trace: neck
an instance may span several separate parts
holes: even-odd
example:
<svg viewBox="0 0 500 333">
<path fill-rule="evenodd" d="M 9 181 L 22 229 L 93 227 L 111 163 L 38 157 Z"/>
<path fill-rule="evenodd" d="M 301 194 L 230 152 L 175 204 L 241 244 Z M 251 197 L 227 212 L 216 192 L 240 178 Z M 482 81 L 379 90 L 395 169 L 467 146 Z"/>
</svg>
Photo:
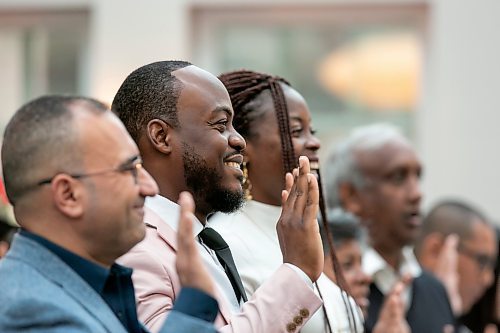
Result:
<svg viewBox="0 0 500 333">
<path fill-rule="evenodd" d="M 394 270 L 398 271 L 402 260 L 402 248 L 392 249 L 390 249 L 386 247 L 378 245 L 379 246 L 375 245 L 373 247 L 379 254 Z"/>
<path fill-rule="evenodd" d="M 201 212 L 196 211 L 194 215 L 196 216 L 196 217 L 202 224 L 204 227 L 206 224 L 207 218 L 207 214 L 205 214 Z"/>
</svg>

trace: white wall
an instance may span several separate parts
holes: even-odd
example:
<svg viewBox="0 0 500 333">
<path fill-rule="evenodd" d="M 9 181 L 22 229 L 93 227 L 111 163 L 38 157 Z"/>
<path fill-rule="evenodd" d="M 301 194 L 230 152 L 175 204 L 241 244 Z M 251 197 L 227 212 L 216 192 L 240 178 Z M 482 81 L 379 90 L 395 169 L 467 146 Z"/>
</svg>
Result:
<svg viewBox="0 0 500 333">
<path fill-rule="evenodd" d="M 466 198 L 476 203 L 500 222 L 500 206 L 497 202 L 500 191 L 500 155 L 495 146 L 500 140 L 500 132 L 496 129 L 500 121 L 500 67 L 497 63 L 500 58 L 500 38 L 496 36 L 500 28 L 500 0 L 471 1 L 467 0 L 429 0 L 425 1 L 401 0 L 366 0 L 361 3 L 429 3 L 429 49 L 422 101 L 417 118 L 417 148 L 425 164 L 424 188 L 426 206 L 443 196 L 451 196 Z M 190 59 L 190 30 L 189 11 L 193 5 L 232 4 L 269 4 L 268 0 L 142 0 L 0 0 L 0 11 L 13 8 L 37 8 L 86 7 L 90 9 L 91 25 L 89 45 L 88 80 L 89 94 L 109 103 L 125 76 L 137 67 L 152 61 L 162 59 Z M 348 0 L 317 0 L 316 3 L 354 3 Z M 312 3 L 306 0 L 281 0 L 273 3 Z"/>
<path fill-rule="evenodd" d="M 498 222 L 500 222 L 500 150 L 497 145 L 500 141 L 500 132 L 497 127 L 500 122 L 500 41 L 497 34 L 500 29 L 500 2 L 496 0 L 470 1 L 463 0 L 457 1 L 433 1 L 430 22 L 430 51 L 426 76 L 424 83 L 424 98 L 418 114 L 418 147 L 425 165 L 424 190 L 427 204 L 444 196 L 451 196 L 467 198 L 481 207 Z"/>
<path fill-rule="evenodd" d="M 133 0 L 95 0 L 92 4 L 92 20 L 90 46 L 90 94 L 106 102 L 110 103 L 119 86 L 130 72 L 141 66 L 154 61 L 168 59 L 189 59 L 189 36 L 188 13 L 185 0 L 170 0 L 166 1 L 148 0 L 137 1 Z"/>
</svg>

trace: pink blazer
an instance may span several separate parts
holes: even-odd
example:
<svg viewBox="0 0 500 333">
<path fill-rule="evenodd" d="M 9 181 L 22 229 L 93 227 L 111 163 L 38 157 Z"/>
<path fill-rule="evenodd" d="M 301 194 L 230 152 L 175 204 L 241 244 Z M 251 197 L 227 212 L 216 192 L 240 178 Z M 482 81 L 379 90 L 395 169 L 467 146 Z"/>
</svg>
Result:
<svg viewBox="0 0 500 333">
<path fill-rule="evenodd" d="M 242 311 L 237 314 L 232 314 L 228 302 L 219 292 L 215 296 L 219 304 L 220 311 L 215 323 L 220 332 L 260 332 L 264 333 L 285 332 L 297 332 L 321 305 L 321 300 L 296 272 L 286 265 L 282 265 L 256 292 L 242 307 Z M 172 307 L 181 288 L 175 267 L 177 246 L 176 241 L 176 232 L 155 213 L 150 209 L 146 208 L 145 221 L 147 228 L 145 239 L 117 261 L 121 264 L 134 269 L 133 276 L 139 318 L 152 332 L 158 332 Z"/>
</svg>

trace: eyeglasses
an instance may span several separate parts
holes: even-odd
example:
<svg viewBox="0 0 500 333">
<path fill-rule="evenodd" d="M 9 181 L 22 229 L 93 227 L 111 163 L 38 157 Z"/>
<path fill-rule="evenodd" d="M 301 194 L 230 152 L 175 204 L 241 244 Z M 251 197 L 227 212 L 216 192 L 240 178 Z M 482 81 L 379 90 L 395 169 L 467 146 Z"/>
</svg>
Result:
<svg viewBox="0 0 500 333">
<path fill-rule="evenodd" d="M 135 156 L 126 161 L 116 168 L 99 171 L 90 173 L 74 174 L 67 174 L 76 179 L 96 176 L 103 175 L 107 173 L 120 172 L 118 173 L 127 172 L 131 172 L 134 179 L 136 185 L 138 182 L 139 171 L 143 168 L 141 157 Z M 54 175 L 53 177 L 41 180 L 37 184 L 37 186 L 45 185 L 47 184 L 51 184 L 53 180 L 57 175 Z M 65 172 L 61 172 L 60 174 Z"/>
<path fill-rule="evenodd" d="M 463 254 L 474 260 L 478 265 L 478 266 L 481 272 L 488 268 L 492 270 L 494 270 L 496 265 L 496 259 L 489 256 L 485 254 L 479 253 L 466 247 L 463 245 L 459 245 L 457 249 L 459 253 Z"/>
</svg>

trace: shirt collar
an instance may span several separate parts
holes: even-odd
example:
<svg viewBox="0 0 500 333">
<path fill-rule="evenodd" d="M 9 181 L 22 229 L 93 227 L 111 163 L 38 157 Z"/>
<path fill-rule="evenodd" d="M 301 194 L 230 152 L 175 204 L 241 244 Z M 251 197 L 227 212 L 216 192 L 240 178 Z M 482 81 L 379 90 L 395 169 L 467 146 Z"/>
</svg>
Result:
<svg viewBox="0 0 500 333">
<path fill-rule="evenodd" d="M 363 255 L 362 267 L 364 272 L 372 277 L 373 281 L 375 284 L 383 294 L 387 294 L 395 283 L 397 281 L 404 275 L 409 275 L 414 279 L 421 275 L 421 269 L 411 247 L 405 247 L 402 251 L 402 260 L 398 271 L 396 272 L 383 258 L 379 253 L 372 248 L 368 248 Z"/>
<path fill-rule="evenodd" d="M 20 234 L 40 244 L 52 252 L 69 266 L 99 294 L 101 293 L 103 289 L 110 272 L 110 270 L 81 257 L 48 240 L 47 239 L 21 228 Z"/>
<path fill-rule="evenodd" d="M 377 251 L 370 247 L 365 252 L 363 255 L 363 260 L 362 264 L 364 272 L 370 275 L 373 275 L 378 272 L 384 270 L 391 270 L 395 273 L 398 273 L 398 275 L 409 274 L 414 278 L 418 277 L 421 273 L 421 269 L 419 264 L 415 256 L 411 247 L 407 247 L 403 248 L 402 253 L 402 260 L 400 265 L 399 272 L 395 272 L 394 270 Z"/>
<path fill-rule="evenodd" d="M 160 217 L 161 217 L 163 221 L 169 225 L 174 231 L 178 231 L 178 223 L 180 212 L 180 206 L 176 203 L 160 195 L 154 195 L 156 196 L 146 198 L 145 205 Z M 194 216 L 195 222 L 193 225 L 193 236 L 196 237 L 201 231 L 204 227 L 202 223 Z"/>
</svg>

